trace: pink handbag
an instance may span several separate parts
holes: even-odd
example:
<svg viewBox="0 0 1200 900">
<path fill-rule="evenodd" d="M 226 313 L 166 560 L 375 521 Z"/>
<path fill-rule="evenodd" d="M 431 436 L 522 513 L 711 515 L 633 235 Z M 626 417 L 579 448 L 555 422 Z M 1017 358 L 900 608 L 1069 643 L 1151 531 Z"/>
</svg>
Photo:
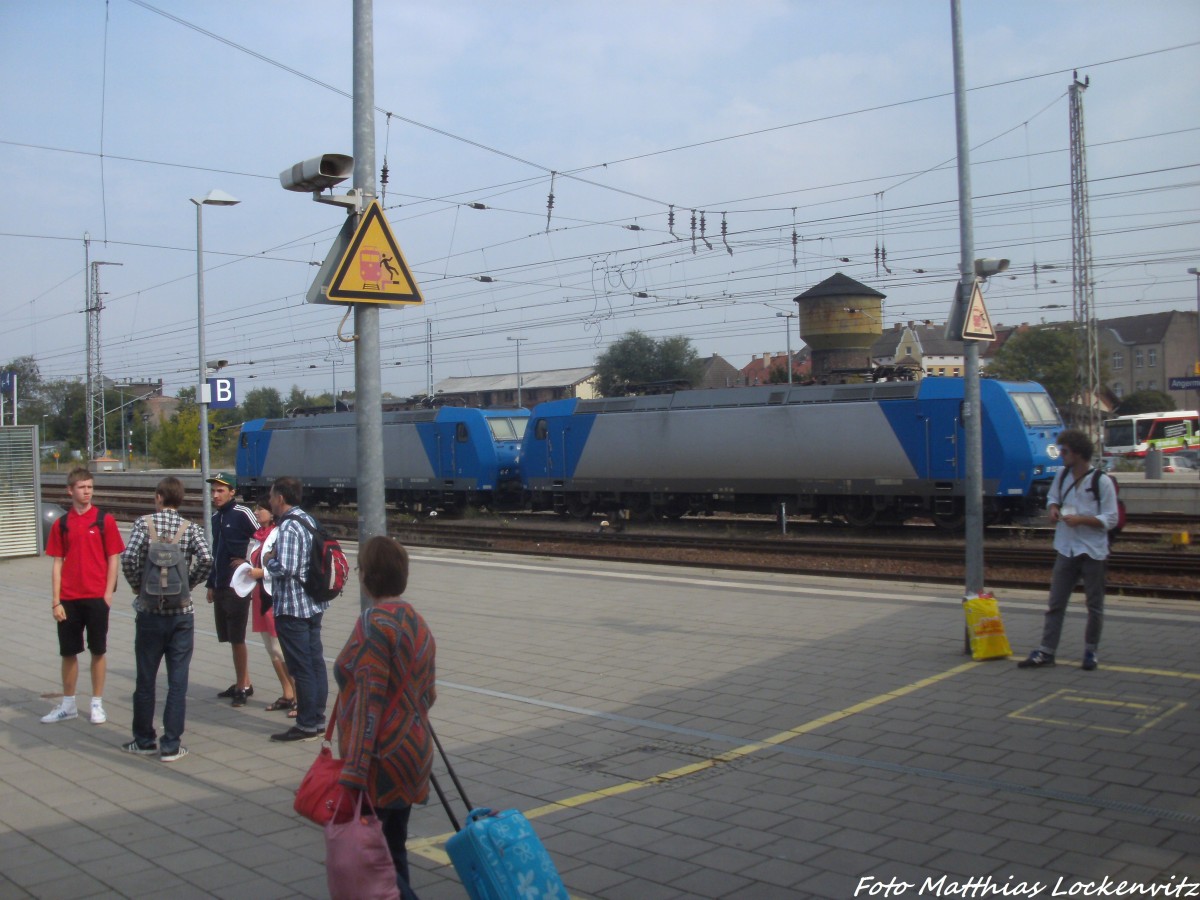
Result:
<svg viewBox="0 0 1200 900">
<path fill-rule="evenodd" d="M 381 822 L 369 807 L 364 805 L 364 794 L 356 791 L 352 815 L 348 821 L 339 822 L 337 812 L 325 826 L 327 884 L 332 900 L 399 900 L 400 896 L 397 884 L 397 873 L 382 830 Z"/>
</svg>

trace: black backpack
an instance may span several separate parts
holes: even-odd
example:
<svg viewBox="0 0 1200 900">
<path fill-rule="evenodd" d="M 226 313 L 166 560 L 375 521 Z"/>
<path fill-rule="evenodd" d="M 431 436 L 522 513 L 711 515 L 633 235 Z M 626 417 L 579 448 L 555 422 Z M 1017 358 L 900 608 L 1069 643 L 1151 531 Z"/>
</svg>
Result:
<svg viewBox="0 0 1200 900">
<path fill-rule="evenodd" d="M 1117 523 L 1108 532 L 1108 542 L 1111 546 L 1125 527 L 1127 515 L 1124 502 L 1119 495 L 1119 483 L 1110 475 L 1110 479 L 1117 497 L 1117 504 L 1118 516 Z M 1097 467 L 1093 472 L 1090 485 L 1088 489 L 1094 496 L 1098 508 L 1100 504 L 1099 489 L 1099 482 L 1103 472 Z"/>
<path fill-rule="evenodd" d="M 56 521 L 59 528 L 64 552 L 67 550 L 69 541 L 67 520 L 69 512 L 62 516 Z M 91 507 L 96 510 L 96 523 L 101 541 L 103 547 L 104 537 L 104 525 L 106 514 L 102 509 L 94 505 Z"/>
<path fill-rule="evenodd" d="M 311 548 L 308 573 L 303 583 L 305 591 L 315 602 L 326 603 L 331 601 L 342 593 L 349 571 L 348 561 L 338 541 L 329 535 L 319 524 L 314 526 L 305 519 L 298 516 L 284 515 L 283 520 L 291 519 L 304 527 L 311 535 Z"/>
<path fill-rule="evenodd" d="M 141 586 L 137 597 L 145 607 L 161 612 L 179 611 L 190 604 L 189 564 L 181 543 L 190 523 L 183 519 L 173 538 L 168 538 L 157 533 L 152 516 L 146 516 L 145 520 L 149 542 Z"/>
</svg>

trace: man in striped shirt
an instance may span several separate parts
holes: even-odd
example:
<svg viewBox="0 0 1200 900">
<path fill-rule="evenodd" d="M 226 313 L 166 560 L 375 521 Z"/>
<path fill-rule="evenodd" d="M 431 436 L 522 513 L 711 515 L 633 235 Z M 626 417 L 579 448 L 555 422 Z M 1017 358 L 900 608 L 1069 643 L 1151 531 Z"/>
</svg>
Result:
<svg viewBox="0 0 1200 900">
<path fill-rule="evenodd" d="M 272 593 L 276 630 L 288 670 L 296 684 L 297 712 L 296 724 L 285 732 L 270 736 L 273 741 L 302 741 L 318 739 L 326 723 L 325 711 L 328 694 L 328 678 L 321 638 L 321 622 L 329 604 L 315 602 L 303 585 L 309 573 L 312 544 L 311 534 L 298 520 L 304 520 L 315 527 L 315 520 L 299 506 L 302 499 L 302 486 L 297 478 L 285 476 L 276 480 L 272 486 L 269 499 L 271 511 L 278 524 L 278 536 L 274 549 L 263 555 L 264 568 L 272 575 Z"/>
</svg>

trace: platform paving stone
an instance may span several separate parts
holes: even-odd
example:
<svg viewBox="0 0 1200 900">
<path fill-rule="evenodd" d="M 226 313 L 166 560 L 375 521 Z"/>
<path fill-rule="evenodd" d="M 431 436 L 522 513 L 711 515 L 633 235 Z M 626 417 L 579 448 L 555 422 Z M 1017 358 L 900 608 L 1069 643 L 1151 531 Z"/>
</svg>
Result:
<svg viewBox="0 0 1200 900">
<path fill-rule="evenodd" d="M 1099 671 L 1078 670 L 1082 600 L 1071 603 L 1058 668 L 1018 672 L 1013 661 L 973 664 L 961 655 L 961 602 L 952 588 L 414 549 L 409 597 L 427 617 L 438 643 L 439 697 L 432 717 L 474 804 L 527 811 L 577 900 L 851 898 L 862 877 L 922 883 L 939 877 L 1087 881 L 1107 875 L 1151 884 L 1200 875 L 1200 608 L 1171 601 L 1110 600 Z M 256 694 L 242 710 L 214 697 L 232 680 L 229 649 L 216 643 L 209 609 L 199 608 L 184 742 L 191 754 L 172 766 L 119 751 L 128 738 L 134 672 L 128 591 L 119 592 L 110 627 L 107 724 L 38 722 L 57 699 L 59 666 L 48 608 L 48 559 L 0 560 L 6 616 L 0 651 L 0 897 L 326 897 L 322 832 L 291 812 L 292 795 L 318 745 L 271 743 L 287 720 L 263 707 L 279 693 L 264 653 L 255 641 L 249 654 Z M 410 841 L 413 881 L 423 900 L 462 898 L 463 891 L 443 852 L 450 823 L 435 798 L 413 812 Z M 1040 633 L 1044 594 L 999 591 L 1004 626 L 1021 656 Z M 354 584 L 325 617 L 325 655 L 334 658 L 358 614 Z M 81 665 L 79 705 L 86 710 L 90 679 Z"/>
</svg>

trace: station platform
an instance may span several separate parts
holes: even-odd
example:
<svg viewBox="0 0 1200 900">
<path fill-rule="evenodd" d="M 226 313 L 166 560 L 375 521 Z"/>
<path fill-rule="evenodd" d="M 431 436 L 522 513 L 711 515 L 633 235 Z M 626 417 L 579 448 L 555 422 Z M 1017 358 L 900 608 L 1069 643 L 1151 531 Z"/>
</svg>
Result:
<svg viewBox="0 0 1200 900">
<path fill-rule="evenodd" d="M 423 550 L 413 552 L 409 598 L 427 618 L 438 643 L 439 694 L 432 718 L 475 805 L 523 809 L 550 849 L 573 898 L 628 900 L 986 896 L 981 889 L 1041 885 L 1040 897 L 1078 895 L 1105 884 L 1196 885 L 1200 879 L 1200 607 L 1164 600 L 1110 600 L 1098 671 L 1080 670 L 1083 620 L 1078 600 L 1069 613 L 1057 668 L 1018 671 L 1014 660 L 974 662 L 963 655 L 961 598 L 945 587 Z M 214 697 L 233 680 L 230 652 L 215 641 L 209 609 L 199 609 L 184 742 L 191 754 L 173 765 L 119 751 L 130 736 L 133 620 L 126 589 L 114 605 L 108 653 L 107 725 L 39 723 L 60 690 L 56 639 L 49 611 L 49 560 L 30 558 L 0 561 L 4 622 L 0 662 L 0 897 L 326 897 L 322 832 L 291 811 L 292 794 L 319 745 L 270 743 L 286 720 L 263 707 L 279 693 L 261 645 L 250 646 L 254 696 L 242 710 Z M 425 900 L 465 896 L 443 849 L 452 828 L 437 799 L 413 812 L 409 845 L 415 890 Z M 1001 592 L 1001 613 L 1015 652 L 1021 657 L 1038 642 L 1045 600 L 1041 593 Z M 334 603 L 323 626 L 326 657 L 334 659 L 360 611 L 354 588 Z M 85 655 L 78 700 L 89 703 Z"/>
</svg>

